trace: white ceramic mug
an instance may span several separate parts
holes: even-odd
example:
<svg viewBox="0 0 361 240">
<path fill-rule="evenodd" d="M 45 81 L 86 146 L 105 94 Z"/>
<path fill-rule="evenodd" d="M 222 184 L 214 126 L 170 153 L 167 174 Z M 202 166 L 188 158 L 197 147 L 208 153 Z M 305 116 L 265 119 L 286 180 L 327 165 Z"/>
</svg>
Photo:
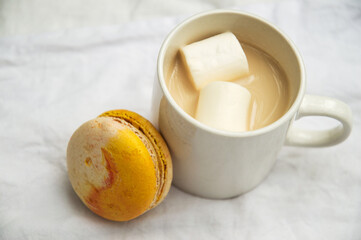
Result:
<svg viewBox="0 0 361 240">
<path fill-rule="evenodd" d="M 171 31 L 165 40 L 159 53 L 156 78 L 153 91 L 152 111 L 153 123 L 158 126 L 168 145 L 172 155 L 174 170 L 174 178 L 173 183 L 179 188 L 187 192 L 200 196 L 210 198 L 230 198 L 249 191 L 259 184 L 269 173 L 275 162 L 277 154 L 283 145 L 318 147 L 334 145 L 346 139 L 350 133 L 352 125 L 352 114 L 349 106 L 338 100 L 326 97 L 305 95 L 305 75 L 304 66 L 300 56 L 294 45 L 277 27 L 258 17 L 243 12 L 226 10 L 217 10 L 198 14 L 184 21 Z M 243 40 L 262 49 L 278 61 L 287 75 L 291 88 L 292 104 L 288 111 L 280 119 L 265 127 L 257 130 L 246 132 L 227 132 L 211 128 L 197 121 L 182 110 L 175 102 L 168 90 L 165 81 L 165 74 L 169 70 L 171 63 L 180 47 L 190 43 L 226 31 L 230 31 Z M 323 131 L 298 129 L 292 126 L 293 121 L 299 117 L 310 116 L 325 116 L 337 119 L 340 123 L 337 127 Z"/>
</svg>

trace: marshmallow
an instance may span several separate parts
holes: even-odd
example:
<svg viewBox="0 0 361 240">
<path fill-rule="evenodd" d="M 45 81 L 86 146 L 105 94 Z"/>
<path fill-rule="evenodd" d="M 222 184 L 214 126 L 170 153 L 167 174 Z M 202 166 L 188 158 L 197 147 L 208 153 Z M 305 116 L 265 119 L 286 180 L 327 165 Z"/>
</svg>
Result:
<svg viewBox="0 0 361 240">
<path fill-rule="evenodd" d="M 246 56 L 239 42 L 233 33 L 227 32 L 187 45 L 181 49 L 181 54 L 194 85 L 197 90 L 201 89 L 209 83 L 215 81 L 231 81 L 246 75 L 249 71 Z"/>
<path fill-rule="evenodd" d="M 250 92 L 245 88 L 237 84 L 230 82 L 215 81 L 215 82 L 210 83 L 200 91 L 200 94 L 195 118 L 199 121 L 211 127 L 222 130 L 239 132 L 248 130 L 248 119 L 251 96 Z"/>
</svg>

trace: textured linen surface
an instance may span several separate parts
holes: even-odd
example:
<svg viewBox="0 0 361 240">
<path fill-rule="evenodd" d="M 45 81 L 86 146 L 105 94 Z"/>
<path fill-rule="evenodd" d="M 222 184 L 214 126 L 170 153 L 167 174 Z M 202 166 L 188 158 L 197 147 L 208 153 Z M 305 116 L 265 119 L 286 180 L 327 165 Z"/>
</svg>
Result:
<svg viewBox="0 0 361 240">
<path fill-rule="evenodd" d="M 0 45 L 0 239 L 290 239 L 361 239 L 361 78 L 361 1 L 283 1 L 251 4 L 232 7 L 256 14 L 279 26 L 295 43 L 303 57 L 307 73 L 307 93 L 338 98 L 351 106 L 354 116 L 354 127 L 351 136 L 342 144 L 327 148 L 307 148 L 285 147 L 281 150 L 276 164 L 268 178 L 256 189 L 242 196 L 227 200 L 210 200 L 192 196 L 173 187 L 165 201 L 157 208 L 130 222 L 120 223 L 105 220 L 95 215 L 84 206 L 73 191 L 67 177 L 66 166 L 66 145 L 74 130 L 84 122 L 93 118 L 106 110 L 124 108 L 138 112 L 146 117 L 150 117 L 150 104 L 158 51 L 167 33 L 190 14 L 180 17 L 160 16 L 143 20 L 128 21 L 120 25 L 94 27 L 57 31 L 46 34 L 36 34 L 2 37 Z M 335 121 L 319 118 L 311 118 L 298 124 L 312 128 L 325 128 L 336 125 Z"/>
</svg>

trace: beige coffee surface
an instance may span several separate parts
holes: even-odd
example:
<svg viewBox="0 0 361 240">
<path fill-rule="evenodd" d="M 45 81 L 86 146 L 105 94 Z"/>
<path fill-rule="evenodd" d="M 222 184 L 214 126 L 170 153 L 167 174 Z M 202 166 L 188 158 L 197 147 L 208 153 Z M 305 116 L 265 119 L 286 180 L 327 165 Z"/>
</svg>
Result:
<svg viewBox="0 0 361 240">
<path fill-rule="evenodd" d="M 290 99 L 288 82 L 285 74 L 282 69 L 274 59 L 259 49 L 247 44 L 241 43 L 247 58 L 250 72 L 248 76 L 240 79 L 235 79 L 233 82 L 241 85 L 249 90 L 252 96 L 249 111 L 248 130 L 255 130 L 266 126 L 277 120 L 289 109 L 290 103 Z M 198 101 L 199 93 L 194 87 L 188 76 L 186 68 L 179 54 L 178 54 L 166 79 L 166 83 L 169 91 L 176 102 L 185 112 L 194 118 Z"/>
</svg>

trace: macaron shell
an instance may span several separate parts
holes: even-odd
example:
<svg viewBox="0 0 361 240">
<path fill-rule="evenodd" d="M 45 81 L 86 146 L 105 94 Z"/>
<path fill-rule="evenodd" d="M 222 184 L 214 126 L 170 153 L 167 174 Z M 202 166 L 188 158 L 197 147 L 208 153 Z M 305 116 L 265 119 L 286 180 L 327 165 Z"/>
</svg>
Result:
<svg viewBox="0 0 361 240">
<path fill-rule="evenodd" d="M 107 219 L 119 221 L 126 221 L 135 218 L 148 210 L 152 202 L 157 191 L 156 184 L 157 179 L 154 164 L 148 151 L 142 142 L 134 132 L 125 126 L 111 118 L 105 117 L 100 117 L 84 124 L 75 132 L 69 142 L 67 156 L 67 161 L 69 178 L 75 191 L 84 203 L 95 213 Z"/>
<path fill-rule="evenodd" d="M 165 198 L 168 193 L 170 189 L 173 176 L 173 172 L 171 156 L 166 143 L 163 138 L 154 126 L 149 121 L 138 114 L 131 111 L 125 110 L 114 110 L 103 113 L 98 117 L 106 117 L 106 116 L 123 119 L 127 121 L 140 130 L 149 140 L 152 143 L 158 157 L 159 170 L 161 171 L 162 179 L 162 184 L 161 189 L 158 190 L 158 194 L 156 202 L 150 207 L 155 207 Z"/>
</svg>

